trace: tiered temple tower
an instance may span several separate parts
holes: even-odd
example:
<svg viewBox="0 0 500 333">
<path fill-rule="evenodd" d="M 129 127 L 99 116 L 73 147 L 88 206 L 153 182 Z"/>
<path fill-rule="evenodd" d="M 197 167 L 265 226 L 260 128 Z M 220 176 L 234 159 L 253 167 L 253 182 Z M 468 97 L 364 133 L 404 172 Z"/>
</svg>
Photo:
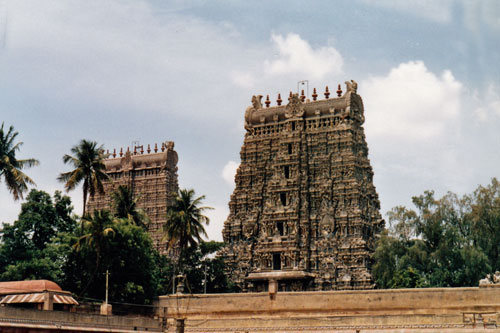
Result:
<svg viewBox="0 0 500 333">
<path fill-rule="evenodd" d="M 152 238 L 154 247 L 162 253 L 166 253 L 165 242 L 161 242 L 162 236 L 162 228 L 166 220 L 167 209 L 173 202 L 174 198 L 178 191 L 178 183 L 177 168 L 178 156 L 174 148 L 174 142 L 163 142 L 160 149 L 156 144 L 152 150 L 149 145 L 145 151 L 143 146 L 134 147 L 132 152 L 128 149 L 124 154 L 122 149 L 117 155 L 116 150 L 105 160 L 106 172 L 111 179 L 104 182 L 104 194 L 97 193 L 87 204 L 87 210 L 90 212 L 96 209 L 104 209 L 113 210 L 112 193 L 121 185 L 126 185 L 131 189 L 134 197 L 138 197 L 137 206 L 145 211 L 151 221 L 148 230 Z"/>
<path fill-rule="evenodd" d="M 252 98 L 252 106 L 247 109 L 245 115 L 245 140 L 240 152 L 241 162 L 235 177 L 236 187 L 229 202 L 230 214 L 224 224 L 223 237 L 227 245 L 221 252 L 226 263 L 228 276 L 244 291 L 264 291 L 271 287 L 289 291 L 312 290 L 367 289 L 374 287 L 371 271 L 371 256 L 374 250 L 376 235 L 385 227 L 379 211 L 380 207 L 377 193 L 373 184 L 373 173 L 368 156 L 368 149 L 362 125 L 364 121 L 364 111 L 362 99 L 357 93 L 357 83 L 352 81 L 346 82 L 347 92 L 343 95 L 339 84 L 336 98 L 329 98 L 330 93 L 326 87 L 325 99 L 318 100 L 315 88 L 310 101 L 306 96 L 290 93 L 286 107 L 278 94 L 277 106 L 270 107 L 269 95 L 263 108 L 260 95 Z"/>
</svg>

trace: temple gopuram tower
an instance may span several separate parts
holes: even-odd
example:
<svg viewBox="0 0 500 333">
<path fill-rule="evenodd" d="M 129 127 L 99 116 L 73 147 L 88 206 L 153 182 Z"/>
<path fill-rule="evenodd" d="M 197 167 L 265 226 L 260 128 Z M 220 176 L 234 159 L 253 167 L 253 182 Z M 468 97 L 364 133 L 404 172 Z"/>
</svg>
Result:
<svg viewBox="0 0 500 333">
<path fill-rule="evenodd" d="M 166 222 L 167 208 L 171 206 L 178 191 L 178 180 L 177 169 L 178 156 L 174 148 L 174 142 L 168 141 L 162 144 L 160 149 L 156 143 L 152 150 L 149 144 L 145 150 L 143 146 L 133 147 L 133 152 L 128 148 L 124 153 L 122 148 L 118 154 L 115 149 L 112 154 L 108 154 L 109 158 L 104 161 L 106 173 L 110 179 L 103 182 L 104 194 L 96 193 L 94 197 L 90 197 L 87 206 L 87 211 L 106 209 L 114 211 L 112 194 L 121 185 L 129 186 L 135 198 L 138 198 L 137 207 L 145 211 L 151 221 L 148 227 L 154 246 L 160 253 L 166 253 L 166 243 L 161 241 L 163 237 L 162 230 L 163 226 Z"/>
<path fill-rule="evenodd" d="M 285 106 L 278 94 L 277 106 L 270 107 L 269 95 L 262 107 L 260 95 L 252 97 L 252 106 L 245 111 L 245 140 L 240 152 L 241 162 L 235 177 L 236 186 L 229 204 L 230 213 L 224 224 L 223 237 L 227 245 L 220 253 L 225 260 L 228 277 L 243 291 L 264 291 L 271 288 L 283 291 L 369 289 L 374 287 L 371 271 L 372 258 L 377 234 L 385 227 L 379 211 L 380 207 L 377 193 L 373 184 L 373 173 L 368 156 L 368 149 L 362 125 L 364 121 L 364 111 L 362 99 L 357 93 L 357 82 L 346 82 L 347 90 L 343 95 L 339 84 L 336 98 L 331 98 L 327 87 L 323 99 L 319 101 L 315 88 L 310 102 L 305 96 L 291 93 Z"/>
</svg>

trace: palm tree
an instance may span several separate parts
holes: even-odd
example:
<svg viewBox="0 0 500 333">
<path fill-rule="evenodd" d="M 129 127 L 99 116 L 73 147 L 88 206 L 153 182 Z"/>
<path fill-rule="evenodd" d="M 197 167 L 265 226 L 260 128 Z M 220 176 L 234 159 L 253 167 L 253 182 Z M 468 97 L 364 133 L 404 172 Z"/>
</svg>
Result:
<svg viewBox="0 0 500 333">
<path fill-rule="evenodd" d="M 75 251 L 80 251 L 84 245 L 88 246 L 94 250 L 96 254 L 96 263 L 94 272 L 86 286 L 82 291 L 81 294 L 85 291 L 93 280 L 99 268 L 102 256 L 102 251 L 104 244 L 106 238 L 114 236 L 115 231 L 111 226 L 115 222 L 108 210 L 97 210 L 92 213 L 94 214 L 82 218 L 81 222 L 82 226 L 83 234 L 74 245 Z"/>
<path fill-rule="evenodd" d="M 146 213 L 141 209 L 137 207 L 137 203 L 140 198 L 139 196 L 134 197 L 132 192 L 129 187 L 124 185 L 120 185 L 117 189 L 112 195 L 114 203 L 115 209 L 115 216 L 120 219 L 125 219 L 131 222 L 136 225 L 141 227 L 147 230 L 150 220 Z"/>
<path fill-rule="evenodd" d="M 71 164 L 75 169 L 71 171 L 59 174 L 58 180 L 65 183 L 65 187 L 67 191 L 73 190 L 77 186 L 83 181 L 83 212 L 82 217 L 85 216 L 86 205 L 88 196 L 93 197 L 97 191 L 103 195 L 104 189 L 102 181 L 110 178 L 105 172 L 104 160 L 106 157 L 103 146 L 98 146 L 97 142 L 83 139 L 79 144 L 71 149 L 72 155 L 64 154 L 63 159 L 65 164 Z"/>
<path fill-rule="evenodd" d="M 7 187 L 12 194 L 15 200 L 23 199 L 23 192 L 27 191 L 28 187 L 27 184 L 35 185 L 33 180 L 21 171 L 22 169 L 38 165 L 39 161 L 33 158 L 20 160 L 16 158 L 16 153 L 20 148 L 24 142 L 13 143 L 19 132 L 15 132 L 13 126 L 10 126 L 5 134 L 4 125 L 3 121 L 0 130 L 0 181 L 3 177 Z"/>
<path fill-rule="evenodd" d="M 195 198 L 195 193 L 193 189 L 180 189 L 176 197 L 174 204 L 168 208 L 167 215 L 167 220 L 163 227 L 164 236 L 164 240 L 167 240 L 167 247 L 171 250 L 178 246 L 180 250 L 177 263 L 179 266 L 183 250 L 188 248 L 197 246 L 198 242 L 202 241 L 202 235 L 207 237 L 204 225 L 209 225 L 209 218 L 202 213 L 213 208 L 211 207 L 201 206 L 202 202 L 205 198 L 205 195 Z"/>
</svg>

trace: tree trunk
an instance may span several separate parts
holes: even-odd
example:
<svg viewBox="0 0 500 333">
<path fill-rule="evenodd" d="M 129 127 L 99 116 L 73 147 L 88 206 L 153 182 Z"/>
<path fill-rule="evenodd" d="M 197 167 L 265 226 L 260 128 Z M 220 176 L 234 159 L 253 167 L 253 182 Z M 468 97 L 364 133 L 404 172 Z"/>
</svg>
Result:
<svg viewBox="0 0 500 333">
<path fill-rule="evenodd" d="M 86 217 L 85 216 L 86 211 L 87 195 L 87 189 L 84 188 L 83 191 L 83 209 L 82 218 Z"/>
</svg>

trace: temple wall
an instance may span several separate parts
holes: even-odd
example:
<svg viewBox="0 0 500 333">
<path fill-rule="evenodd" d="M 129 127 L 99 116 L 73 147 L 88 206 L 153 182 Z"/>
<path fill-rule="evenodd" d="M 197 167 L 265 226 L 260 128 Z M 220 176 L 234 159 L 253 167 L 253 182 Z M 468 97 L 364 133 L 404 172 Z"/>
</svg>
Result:
<svg viewBox="0 0 500 333">
<path fill-rule="evenodd" d="M 151 318 L 135 316 L 134 317 L 118 316 L 105 316 L 93 314 L 84 314 L 61 311 L 44 311 L 6 306 L 0 306 L 0 333 L 43 333 L 58 332 L 62 333 L 67 332 L 97 332 L 120 333 L 131 333 L 162 332 L 162 322 Z"/>
<path fill-rule="evenodd" d="M 497 327 L 500 317 L 500 288 L 440 288 L 385 290 L 298 292 L 279 292 L 273 295 L 266 293 L 192 295 L 161 296 L 159 302 L 161 313 L 166 313 L 169 331 L 175 331 L 175 319 L 184 318 L 186 332 L 333 332 L 337 331 L 348 332 L 471 332 L 481 330 L 500 331 Z"/>
</svg>

